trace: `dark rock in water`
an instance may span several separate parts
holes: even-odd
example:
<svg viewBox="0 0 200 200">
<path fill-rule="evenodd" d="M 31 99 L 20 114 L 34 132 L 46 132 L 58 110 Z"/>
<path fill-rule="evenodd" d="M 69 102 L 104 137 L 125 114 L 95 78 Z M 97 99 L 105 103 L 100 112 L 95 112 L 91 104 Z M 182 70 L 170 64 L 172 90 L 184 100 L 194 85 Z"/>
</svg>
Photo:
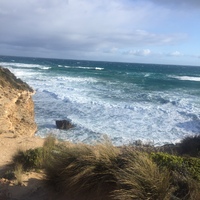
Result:
<svg viewBox="0 0 200 200">
<path fill-rule="evenodd" d="M 68 120 L 56 120 L 56 125 L 58 129 L 63 129 L 67 130 L 74 127 L 74 125 Z"/>
</svg>

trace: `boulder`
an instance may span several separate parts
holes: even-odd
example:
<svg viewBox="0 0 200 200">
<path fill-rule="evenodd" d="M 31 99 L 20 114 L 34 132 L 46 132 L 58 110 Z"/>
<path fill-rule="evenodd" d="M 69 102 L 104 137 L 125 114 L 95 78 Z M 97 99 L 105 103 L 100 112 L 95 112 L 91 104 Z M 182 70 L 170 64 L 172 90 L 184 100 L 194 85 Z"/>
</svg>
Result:
<svg viewBox="0 0 200 200">
<path fill-rule="evenodd" d="M 62 129 L 67 130 L 71 128 L 73 128 L 74 125 L 68 120 L 56 120 L 56 125 L 58 129 Z"/>
</svg>

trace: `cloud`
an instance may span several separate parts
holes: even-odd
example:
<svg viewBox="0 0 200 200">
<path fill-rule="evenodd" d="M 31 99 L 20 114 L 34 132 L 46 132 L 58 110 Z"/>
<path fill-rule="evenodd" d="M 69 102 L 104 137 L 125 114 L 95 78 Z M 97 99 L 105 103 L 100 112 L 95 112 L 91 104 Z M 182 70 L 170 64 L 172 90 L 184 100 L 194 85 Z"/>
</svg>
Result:
<svg viewBox="0 0 200 200">
<path fill-rule="evenodd" d="M 164 52 L 163 48 L 167 47 L 169 53 L 169 47 L 178 45 L 188 40 L 189 36 L 188 32 L 183 29 L 171 29 L 168 27 L 180 27 L 175 25 L 170 26 L 173 21 L 177 20 L 175 17 L 176 12 L 172 9 L 168 9 L 169 6 L 178 5 L 178 0 L 161 1 L 155 0 L 143 0 L 139 1 L 125 0 L 112 0 L 108 1 L 104 0 L 41 0 L 20 0 L 16 1 L 8 0 L 0 0 L 0 22 L 1 26 L 0 37 L 0 46 L 1 44 L 0 54 L 26 55 L 31 56 L 58 57 L 84 59 L 90 55 L 93 60 L 94 56 L 99 59 L 103 59 L 103 55 L 108 59 L 109 54 L 112 59 L 120 59 L 117 55 L 142 56 L 150 57 L 155 54 L 154 48 L 160 52 Z M 190 5 L 196 5 L 197 1 L 187 1 L 183 0 L 184 3 L 191 2 Z M 153 50 L 153 54 L 149 49 Z"/>
<path fill-rule="evenodd" d="M 17 46 L 20 45 L 25 47 L 31 45 L 46 48 L 55 49 L 53 48 L 69 49 L 73 50 L 77 49 L 81 50 L 85 48 L 89 50 L 111 48 L 111 46 L 115 46 L 118 48 L 123 48 L 126 46 L 154 44 L 160 45 L 171 44 L 186 37 L 184 34 L 177 33 L 169 34 L 161 34 L 151 33 L 142 29 L 137 28 L 142 24 L 146 24 L 146 17 L 148 17 L 146 8 L 137 7 L 137 9 L 132 8 L 131 10 L 126 8 L 125 4 L 120 1 L 114 0 L 108 1 L 99 1 L 75 0 L 71 1 L 57 0 L 59 1 L 52 0 L 46 1 L 32 0 L 28 1 L 20 0 L 11 4 L 9 1 L 5 0 L 0 2 L 0 7 L 3 12 L 0 17 L 0 21 L 3 26 L 1 32 L 0 42 L 11 45 L 12 44 Z"/>
<path fill-rule="evenodd" d="M 125 54 L 137 56 L 147 56 L 151 54 L 151 51 L 148 49 L 145 49 L 141 50 L 131 50 L 123 53 Z"/>
<path fill-rule="evenodd" d="M 179 57 L 184 55 L 179 52 L 179 51 L 175 51 L 173 52 L 168 54 L 168 56 Z"/>
</svg>

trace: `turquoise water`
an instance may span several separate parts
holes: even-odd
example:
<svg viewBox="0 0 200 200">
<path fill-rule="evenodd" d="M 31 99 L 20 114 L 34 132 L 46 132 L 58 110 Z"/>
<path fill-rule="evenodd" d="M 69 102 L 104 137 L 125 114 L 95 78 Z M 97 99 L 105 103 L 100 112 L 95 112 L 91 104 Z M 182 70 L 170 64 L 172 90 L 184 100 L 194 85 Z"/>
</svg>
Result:
<svg viewBox="0 0 200 200">
<path fill-rule="evenodd" d="M 105 134 L 117 145 L 131 143 L 136 140 L 140 140 L 158 145 L 177 142 L 185 136 L 190 135 L 199 134 L 200 130 L 200 67 L 167 65 L 141 64 L 127 63 L 105 62 L 70 60 L 46 59 L 14 57 L 8 57 L 0 56 L 0 65 L 8 68 L 18 77 L 25 81 L 37 91 L 34 97 L 36 120 L 38 126 L 38 130 L 37 134 L 42 137 L 50 133 L 54 133 L 57 137 L 75 142 L 82 142 L 91 143 L 100 140 Z M 67 119 L 71 120 L 75 124 L 75 128 L 68 131 L 61 131 L 56 129 L 55 124 L 55 119 Z"/>
</svg>

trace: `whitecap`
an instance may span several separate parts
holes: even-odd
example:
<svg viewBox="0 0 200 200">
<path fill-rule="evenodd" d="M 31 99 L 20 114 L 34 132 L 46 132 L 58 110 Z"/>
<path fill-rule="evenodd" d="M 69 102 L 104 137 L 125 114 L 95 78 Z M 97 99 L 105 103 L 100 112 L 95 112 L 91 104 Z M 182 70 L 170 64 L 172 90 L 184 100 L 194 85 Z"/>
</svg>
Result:
<svg viewBox="0 0 200 200">
<path fill-rule="evenodd" d="M 37 68 L 42 66 L 37 64 L 32 64 L 18 63 L 11 63 L 1 62 L 0 64 L 4 66 L 20 67 L 23 68 Z"/>
<path fill-rule="evenodd" d="M 170 78 L 174 78 L 179 80 L 188 81 L 200 81 L 200 77 L 186 76 L 169 76 Z"/>
<path fill-rule="evenodd" d="M 70 66 L 63 66 L 66 68 L 73 68 Z M 61 65 L 58 67 L 63 67 Z"/>
<path fill-rule="evenodd" d="M 84 69 L 95 69 L 91 67 L 87 67 L 77 66 L 79 67 L 75 67 L 73 68 Z"/>
<path fill-rule="evenodd" d="M 41 69 L 46 70 L 51 69 L 51 67 L 40 67 Z"/>
<path fill-rule="evenodd" d="M 96 67 L 95 70 L 104 70 L 104 68 Z"/>
<path fill-rule="evenodd" d="M 19 63 L 0 62 L 0 65 L 7 67 L 11 67 L 24 68 L 37 68 L 46 70 L 51 68 L 52 67 L 46 66 L 45 66 L 37 64 L 33 64 Z"/>
<path fill-rule="evenodd" d="M 150 73 L 148 73 L 143 76 L 145 77 L 149 77 L 150 75 Z"/>
</svg>

